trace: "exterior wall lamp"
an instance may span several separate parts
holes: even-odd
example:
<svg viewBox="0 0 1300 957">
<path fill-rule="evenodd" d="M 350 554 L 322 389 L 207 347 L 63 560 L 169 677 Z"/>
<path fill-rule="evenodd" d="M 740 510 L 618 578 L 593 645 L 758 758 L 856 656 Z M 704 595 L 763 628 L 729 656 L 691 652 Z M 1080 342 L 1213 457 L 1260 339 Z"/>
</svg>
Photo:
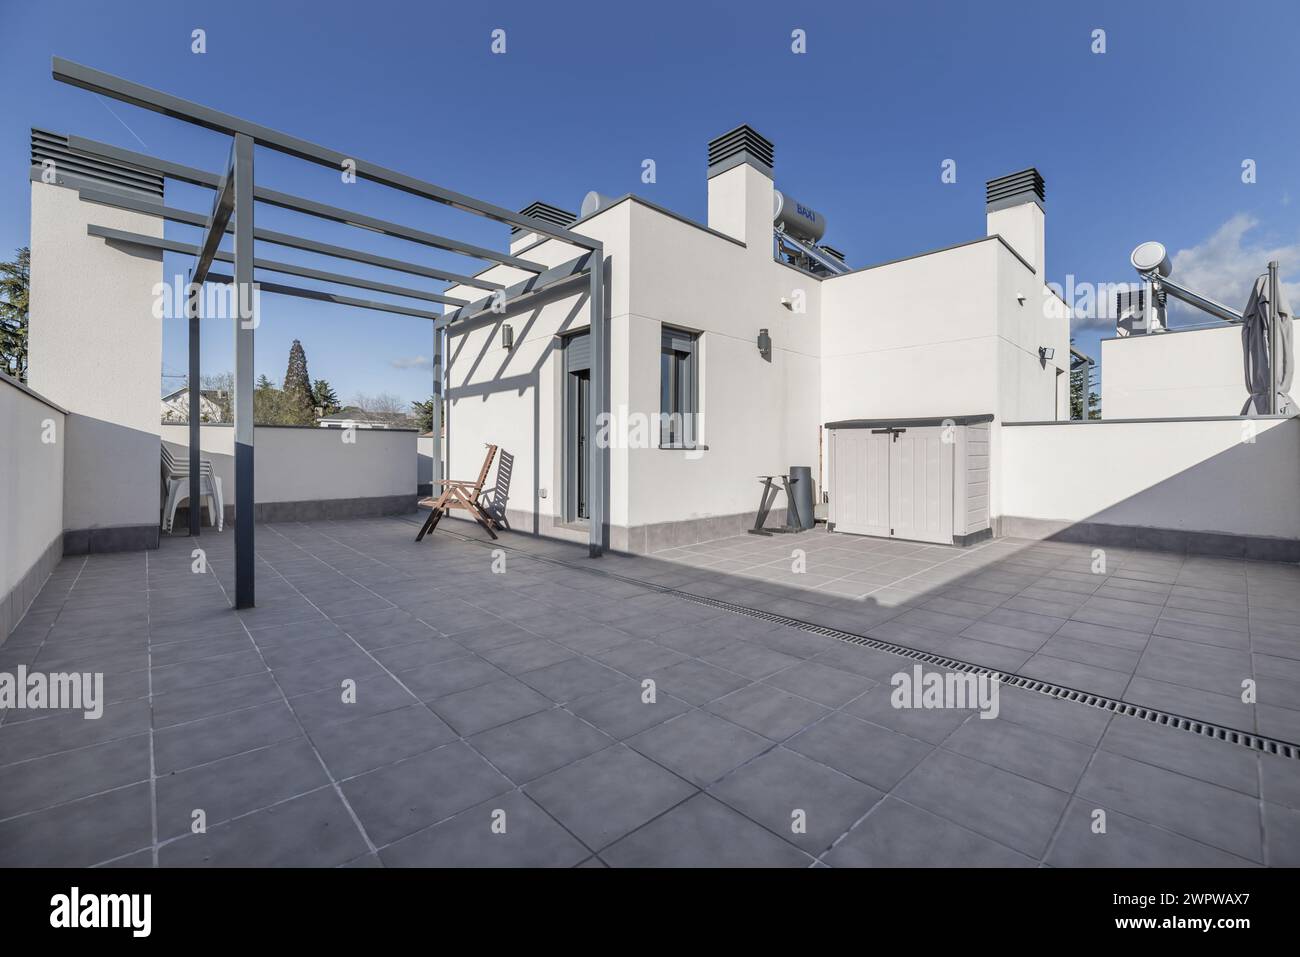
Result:
<svg viewBox="0 0 1300 957">
<path fill-rule="evenodd" d="M 1045 362 L 1050 361 L 1054 358 L 1054 348 L 1052 347 L 1040 346 L 1038 350 L 1040 359 Z"/>
<path fill-rule="evenodd" d="M 771 362 L 771 339 L 767 328 L 761 328 L 758 335 L 757 344 L 760 355 L 765 361 Z"/>
<path fill-rule="evenodd" d="M 514 336 L 513 327 L 509 324 L 503 324 L 501 342 L 503 348 L 510 351 L 514 345 Z"/>
</svg>

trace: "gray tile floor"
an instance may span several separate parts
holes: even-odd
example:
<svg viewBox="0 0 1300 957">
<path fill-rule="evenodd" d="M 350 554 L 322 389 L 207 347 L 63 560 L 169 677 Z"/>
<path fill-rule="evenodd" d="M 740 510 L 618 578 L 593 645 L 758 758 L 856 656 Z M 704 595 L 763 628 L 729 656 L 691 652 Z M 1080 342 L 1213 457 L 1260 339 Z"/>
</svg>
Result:
<svg viewBox="0 0 1300 957">
<path fill-rule="evenodd" d="M 909 711 L 889 705 L 889 676 L 911 666 L 905 659 L 723 611 L 585 570 L 585 549 L 507 534 L 498 553 L 460 522 L 415 545 L 413 518 L 258 526 L 258 608 L 231 611 L 232 536 L 204 534 L 208 572 L 195 573 L 189 538 L 165 538 L 159 551 L 65 559 L 0 652 L 0 669 L 102 671 L 109 705 L 98 722 L 74 713 L 14 710 L 0 716 L 0 865 L 624 866 L 1137 865 L 1300 865 L 1300 763 L 1004 686 L 997 721 L 966 711 Z M 1090 548 L 1002 541 L 963 551 L 816 533 L 771 539 L 747 536 L 648 557 L 605 556 L 598 567 L 626 575 L 1290 738 L 1300 740 L 1300 569 L 1110 549 L 1104 573 L 1093 574 Z M 1258 705 L 1240 703 L 1242 676 L 1258 682 Z M 792 549 L 802 549 L 806 572 L 791 573 Z"/>
</svg>

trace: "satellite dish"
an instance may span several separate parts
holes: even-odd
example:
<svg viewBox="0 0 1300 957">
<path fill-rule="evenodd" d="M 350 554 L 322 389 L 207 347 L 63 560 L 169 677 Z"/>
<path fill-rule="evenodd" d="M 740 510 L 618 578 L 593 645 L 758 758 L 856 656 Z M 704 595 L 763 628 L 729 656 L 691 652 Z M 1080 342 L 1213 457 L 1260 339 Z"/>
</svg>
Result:
<svg viewBox="0 0 1300 957">
<path fill-rule="evenodd" d="M 585 195 L 580 207 L 580 218 L 585 218 L 602 210 L 613 204 L 614 199 L 592 190 Z"/>
<path fill-rule="evenodd" d="M 1134 249 L 1130 258 L 1131 263 L 1140 274 L 1146 274 L 1154 271 L 1162 277 L 1168 277 L 1172 270 L 1165 247 L 1160 242 L 1149 241 L 1141 244 Z"/>
</svg>

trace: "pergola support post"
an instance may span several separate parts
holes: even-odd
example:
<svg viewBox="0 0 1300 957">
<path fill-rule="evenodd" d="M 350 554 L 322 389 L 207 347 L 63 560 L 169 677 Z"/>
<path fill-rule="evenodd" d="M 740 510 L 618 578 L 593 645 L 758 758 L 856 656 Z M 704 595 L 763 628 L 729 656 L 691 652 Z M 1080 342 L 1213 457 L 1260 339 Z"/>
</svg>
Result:
<svg viewBox="0 0 1300 957">
<path fill-rule="evenodd" d="M 605 433 L 605 441 L 601 440 L 602 419 L 608 429 L 609 408 L 608 357 L 609 347 L 604 298 L 604 266 L 603 247 L 597 246 L 592 253 L 590 265 L 590 330 L 592 354 L 590 420 L 588 433 L 593 448 L 588 457 L 589 474 L 588 491 L 589 557 L 601 557 L 608 543 L 609 522 L 607 488 L 609 448 L 612 437 Z"/>
<path fill-rule="evenodd" d="M 200 536 L 201 529 L 200 420 L 200 286 L 192 283 L 187 291 L 188 346 L 188 405 L 189 531 L 191 536 Z M 213 523 L 217 525 L 217 516 L 213 515 Z"/>
<path fill-rule="evenodd" d="M 433 362 L 432 421 L 431 425 L 432 441 L 432 452 L 431 495 L 436 497 L 441 490 L 440 483 L 444 476 L 442 439 L 443 417 L 442 403 L 443 399 L 443 370 L 445 333 L 442 321 L 436 321 L 433 325 Z"/>
<path fill-rule="evenodd" d="M 254 290 L 254 194 L 253 139 L 237 132 L 234 138 L 234 267 L 233 271 L 235 312 L 234 335 L 234 362 L 235 522 L 235 605 L 237 609 L 252 608 L 255 602 L 254 387 L 254 332 L 257 319 Z"/>
</svg>

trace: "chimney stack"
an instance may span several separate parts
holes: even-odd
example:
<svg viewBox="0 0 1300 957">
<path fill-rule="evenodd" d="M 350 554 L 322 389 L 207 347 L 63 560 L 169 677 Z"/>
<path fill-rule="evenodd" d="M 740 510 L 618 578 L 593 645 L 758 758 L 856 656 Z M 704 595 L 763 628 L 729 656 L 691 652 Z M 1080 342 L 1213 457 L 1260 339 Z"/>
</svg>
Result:
<svg viewBox="0 0 1300 957">
<path fill-rule="evenodd" d="M 561 228 L 567 229 L 575 223 L 578 217 L 573 213 L 537 200 L 518 212 L 521 214 Z M 510 248 L 512 254 L 544 237 L 537 233 L 518 226 L 512 226 Z"/>
<path fill-rule="evenodd" d="M 747 125 L 742 125 L 710 141 L 708 147 L 708 227 L 736 239 L 767 256 L 771 255 L 774 208 L 773 164 L 774 147 L 772 142 Z"/>
<path fill-rule="evenodd" d="M 1045 281 L 1045 187 L 1043 178 L 1036 168 L 1030 168 L 990 180 L 986 184 L 987 234 L 1001 236 L 1035 271 L 1041 281 Z"/>
</svg>

